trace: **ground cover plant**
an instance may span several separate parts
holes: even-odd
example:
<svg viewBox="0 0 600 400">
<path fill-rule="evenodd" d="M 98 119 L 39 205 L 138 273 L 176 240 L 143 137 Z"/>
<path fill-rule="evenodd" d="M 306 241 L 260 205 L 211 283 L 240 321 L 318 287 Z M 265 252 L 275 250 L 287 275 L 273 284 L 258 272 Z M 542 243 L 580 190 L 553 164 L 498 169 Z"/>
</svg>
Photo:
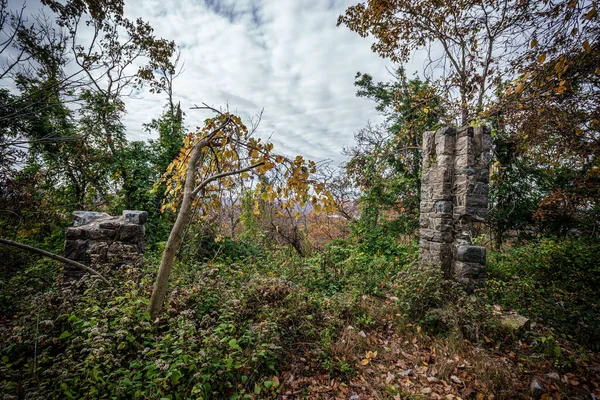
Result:
<svg viewBox="0 0 600 400">
<path fill-rule="evenodd" d="M 584 320 L 576 336 L 566 333 L 564 320 L 548 318 L 552 315 L 543 289 L 534 285 L 519 292 L 512 285 L 528 285 L 528 278 L 493 279 L 488 288 L 469 296 L 458 285 L 442 279 L 437 272 L 419 268 L 415 262 L 415 247 L 399 248 L 403 251 L 386 257 L 364 252 L 361 244 L 335 243 L 309 258 L 301 258 L 291 249 L 255 257 L 233 259 L 225 254 L 211 261 L 177 265 L 174 270 L 174 284 L 165 304 L 165 313 L 155 320 L 150 320 L 148 295 L 159 260 L 157 256 L 148 255 L 145 265 L 107 273 L 116 288 L 108 289 L 99 281 L 88 278 L 73 284 L 62 284 L 60 277 L 44 289 L 24 295 L 2 323 L 2 392 L 10 397 L 45 398 L 319 398 L 326 396 L 362 396 L 374 398 L 431 398 L 453 396 L 457 398 L 528 398 L 532 376 L 540 376 L 550 395 L 583 398 L 598 388 L 598 359 L 594 349 L 598 320 Z M 501 314 L 514 307 L 537 323 L 525 330 L 511 331 L 500 324 Z M 7 283 L 2 292 L 24 283 L 20 275 Z M 34 268 L 57 268 L 52 262 L 42 262 Z M 562 298 L 568 308 L 577 306 L 569 297 Z M 588 310 L 569 308 L 571 314 Z M 524 293 L 523 297 L 508 297 L 515 293 Z"/>
</svg>

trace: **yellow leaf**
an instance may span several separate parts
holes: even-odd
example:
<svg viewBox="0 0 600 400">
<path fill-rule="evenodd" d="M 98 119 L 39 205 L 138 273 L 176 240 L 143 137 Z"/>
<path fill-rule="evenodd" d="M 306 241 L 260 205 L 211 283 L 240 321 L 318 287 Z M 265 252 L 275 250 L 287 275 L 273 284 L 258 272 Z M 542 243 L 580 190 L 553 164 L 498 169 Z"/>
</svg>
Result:
<svg viewBox="0 0 600 400">
<path fill-rule="evenodd" d="M 376 358 L 377 354 L 377 351 L 368 351 L 367 350 L 365 358 L 366 357 L 368 359 L 372 359 Z"/>
<path fill-rule="evenodd" d="M 587 40 L 583 42 L 583 47 L 588 54 L 591 52 L 591 48 L 588 41 Z"/>
<path fill-rule="evenodd" d="M 539 64 L 543 64 L 546 59 L 546 54 L 544 53 L 540 55 L 539 55 L 537 60 Z"/>
<path fill-rule="evenodd" d="M 516 87 L 515 92 L 517 94 L 521 93 L 524 89 L 524 83 L 521 83 Z"/>
<path fill-rule="evenodd" d="M 260 213 L 259 205 L 258 201 L 255 200 L 254 202 L 254 206 L 253 213 L 255 215 L 259 215 Z"/>
<path fill-rule="evenodd" d="M 597 11 L 595 8 L 591 10 L 586 14 L 586 18 L 589 20 L 593 18 L 597 15 Z"/>
<path fill-rule="evenodd" d="M 533 48 L 538 44 L 538 41 L 535 39 L 534 38 L 531 42 L 530 47 Z"/>
<path fill-rule="evenodd" d="M 368 359 L 364 359 L 361 361 L 361 365 L 365 366 L 369 364 L 370 362 L 370 360 Z"/>
</svg>

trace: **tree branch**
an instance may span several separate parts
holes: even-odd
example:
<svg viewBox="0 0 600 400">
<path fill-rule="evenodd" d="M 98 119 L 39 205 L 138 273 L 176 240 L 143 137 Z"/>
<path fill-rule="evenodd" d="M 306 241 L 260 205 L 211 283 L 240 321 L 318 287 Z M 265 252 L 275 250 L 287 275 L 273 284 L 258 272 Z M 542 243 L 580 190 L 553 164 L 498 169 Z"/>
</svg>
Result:
<svg viewBox="0 0 600 400">
<path fill-rule="evenodd" d="M 16 247 L 26 251 L 38 254 L 59 261 L 87 272 L 93 275 L 97 276 L 110 287 L 113 287 L 105 277 L 95 270 L 83 264 L 55 254 L 41 249 L 6 239 L 0 238 L 0 243 L 10 246 Z"/>
<path fill-rule="evenodd" d="M 224 172 L 210 177 L 206 179 L 202 182 L 192 191 L 192 195 L 196 195 L 196 194 L 210 183 L 221 178 L 233 175 L 241 174 L 241 173 L 249 171 L 264 164 L 266 162 L 262 161 L 261 162 L 248 166 L 248 167 L 232 171 Z"/>
</svg>

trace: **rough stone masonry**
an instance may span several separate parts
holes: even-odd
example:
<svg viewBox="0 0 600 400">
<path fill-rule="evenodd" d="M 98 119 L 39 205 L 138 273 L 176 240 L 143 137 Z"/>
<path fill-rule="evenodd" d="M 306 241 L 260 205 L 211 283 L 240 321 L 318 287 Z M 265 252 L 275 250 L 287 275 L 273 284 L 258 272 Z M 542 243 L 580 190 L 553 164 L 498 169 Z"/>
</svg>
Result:
<svg viewBox="0 0 600 400">
<path fill-rule="evenodd" d="M 113 269 L 123 265 L 132 265 L 140 262 L 143 257 L 144 246 L 145 224 L 148 214 L 144 211 L 135 211 L 125 210 L 120 218 L 101 212 L 77 211 L 73 213 L 73 227 L 67 227 L 64 253 L 66 258 L 88 265 L 103 265 L 110 264 Z M 70 279 L 82 277 L 85 272 L 65 265 L 65 278 Z"/>
<path fill-rule="evenodd" d="M 484 221 L 488 213 L 489 168 L 491 157 L 491 137 L 488 127 L 467 127 L 455 128 L 448 127 L 433 132 L 425 132 L 423 139 L 423 165 L 420 210 L 420 263 L 440 267 L 447 278 L 454 278 L 470 289 L 482 283 L 485 277 L 486 261 L 486 249 L 472 244 L 474 225 Z"/>
</svg>

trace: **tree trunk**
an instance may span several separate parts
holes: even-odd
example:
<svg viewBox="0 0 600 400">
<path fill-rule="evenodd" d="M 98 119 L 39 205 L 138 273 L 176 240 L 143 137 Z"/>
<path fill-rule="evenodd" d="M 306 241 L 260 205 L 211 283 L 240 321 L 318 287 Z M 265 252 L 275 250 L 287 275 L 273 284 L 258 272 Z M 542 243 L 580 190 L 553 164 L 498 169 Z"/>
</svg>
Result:
<svg viewBox="0 0 600 400">
<path fill-rule="evenodd" d="M 174 225 L 169 236 L 162 258 L 157 277 L 153 287 L 153 291 L 151 296 L 150 309 L 151 319 L 155 320 L 161 310 L 168 287 L 169 276 L 174 262 L 175 257 L 179 248 L 181 239 L 184 231 L 191 218 L 191 211 L 193 199 L 193 193 L 195 181 L 195 172 L 196 164 L 202 153 L 203 145 L 197 144 L 194 148 L 187 166 L 183 197 L 179 212 Z"/>
</svg>

